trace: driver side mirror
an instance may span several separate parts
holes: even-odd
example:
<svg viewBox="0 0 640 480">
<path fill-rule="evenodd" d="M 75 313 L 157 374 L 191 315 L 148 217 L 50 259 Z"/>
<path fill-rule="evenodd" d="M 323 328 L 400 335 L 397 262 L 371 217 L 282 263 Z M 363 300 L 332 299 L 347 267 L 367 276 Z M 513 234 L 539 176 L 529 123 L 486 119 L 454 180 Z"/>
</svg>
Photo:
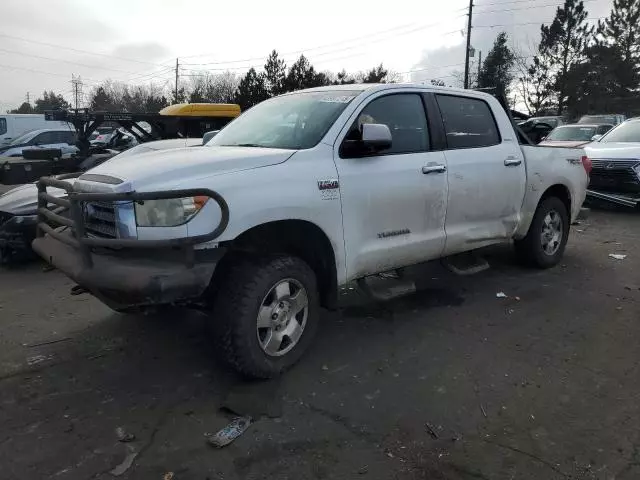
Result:
<svg viewBox="0 0 640 480">
<path fill-rule="evenodd" d="M 203 145 L 207 144 L 210 140 L 218 134 L 220 130 L 213 130 L 211 131 L 205 132 L 202 139 L 202 145 Z"/>
<path fill-rule="evenodd" d="M 390 148 L 392 144 L 392 135 L 389 127 L 385 124 L 362 124 L 362 133 L 361 144 L 366 149 L 376 152 Z"/>
<path fill-rule="evenodd" d="M 597 141 L 601 139 L 603 135 L 599 134 L 598 134 L 591 136 L 591 141 Z"/>
<path fill-rule="evenodd" d="M 392 135 L 389 127 L 385 124 L 362 124 L 359 139 L 344 139 L 341 149 L 341 154 L 346 157 L 360 157 L 375 154 L 381 151 L 391 148 L 392 144 Z"/>
</svg>

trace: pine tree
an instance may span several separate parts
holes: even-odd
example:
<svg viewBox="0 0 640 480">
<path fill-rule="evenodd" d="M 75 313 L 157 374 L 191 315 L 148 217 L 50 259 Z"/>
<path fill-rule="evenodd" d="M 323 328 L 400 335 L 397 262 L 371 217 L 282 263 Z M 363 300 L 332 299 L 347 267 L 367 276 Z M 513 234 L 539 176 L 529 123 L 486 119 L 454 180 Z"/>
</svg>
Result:
<svg viewBox="0 0 640 480">
<path fill-rule="evenodd" d="M 640 1 L 636 0 L 614 0 L 612 10 L 609 17 L 604 20 L 604 22 L 599 22 L 597 30 L 598 36 L 604 44 L 618 48 L 624 62 L 632 63 L 637 67 L 640 63 Z"/>
<path fill-rule="evenodd" d="M 235 103 L 239 104 L 242 110 L 247 109 L 264 100 L 270 97 L 269 96 L 265 84 L 264 74 L 258 74 L 254 68 L 251 68 L 241 80 L 238 86 L 235 97 Z"/>
<path fill-rule="evenodd" d="M 593 29 L 587 22 L 587 13 L 582 0 L 565 0 L 564 5 L 557 8 L 555 18 L 549 26 L 541 25 L 541 39 L 538 49 L 538 61 L 541 65 L 545 65 L 549 72 L 549 76 L 553 81 L 554 89 L 557 95 L 558 115 L 562 115 L 564 111 L 568 92 L 576 85 L 571 85 L 569 73 L 570 69 L 584 60 L 586 48 L 591 37 Z"/>
<path fill-rule="evenodd" d="M 7 113 L 16 114 L 29 114 L 34 112 L 34 108 L 33 107 L 30 103 L 24 102 L 17 109 L 13 109 L 8 111 Z"/>
<path fill-rule="evenodd" d="M 285 87 L 286 91 L 294 91 L 315 86 L 313 81 L 315 77 L 316 73 L 313 67 L 305 56 L 301 55 L 291 66 L 285 80 Z"/>
<path fill-rule="evenodd" d="M 388 74 L 388 70 L 385 69 L 382 64 L 381 64 L 365 73 L 362 79 L 362 83 L 386 83 L 386 78 Z"/>
<path fill-rule="evenodd" d="M 540 56 L 535 56 L 531 64 L 527 66 L 525 62 L 520 62 L 524 73 L 519 79 L 520 93 L 526 107 L 530 115 L 551 114 L 557 110 L 557 105 L 554 85 L 549 63 L 547 58 Z"/>
<path fill-rule="evenodd" d="M 478 76 L 478 88 L 492 89 L 498 97 L 506 98 L 509 92 L 509 87 L 513 79 L 513 67 L 515 58 L 514 54 L 507 44 L 508 40 L 506 32 L 502 32 L 497 35 L 492 48 L 486 57 L 483 63 Z"/>
<path fill-rule="evenodd" d="M 104 87 L 100 86 L 95 90 L 91 96 L 91 103 L 90 101 L 91 109 L 95 112 L 104 111 L 108 111 L 113 110 L 113 102 L 111 98 Z"/>
<path fill-rule="evenodd" d="M 264 66 L 264 70 L 265 86 L 269 96 L 275 96 L 285 92 L 286 69 L 286 65 L 284 61 L 278 57 L 276 50 L 273 50 L 269 56 Z"/>
<path fill-rule="evenodd" d="M 598 24 L 597 33 L 597 43 L 602 51 L 608 51 L 608 56 L 598 58 L 605 62 L 600 64 L 598 69 L 616 77 L 617 83 L 609 93 L 617 102 L 617 108 L 623 111 L 634 110 L 640 108 L 640 102 L 637 97 L 637 92 L 640 82 L 640 0 L 614 0 L 612 10 L 608 18 Z M 613 63 L 614 58 L 618 61 Z"/>
<path fill-rule="evenodd" d="M 36 100 L 35 103 L 35 107 L 34 111 L 37 113 L 43 113 L 48 110 L 61 110 L 68 109 L 72 106 L 65 100 L 63 96 L 59 94 L 56 94 L 52 91 L 43 91 L 43 97 Z"/>
</svg>

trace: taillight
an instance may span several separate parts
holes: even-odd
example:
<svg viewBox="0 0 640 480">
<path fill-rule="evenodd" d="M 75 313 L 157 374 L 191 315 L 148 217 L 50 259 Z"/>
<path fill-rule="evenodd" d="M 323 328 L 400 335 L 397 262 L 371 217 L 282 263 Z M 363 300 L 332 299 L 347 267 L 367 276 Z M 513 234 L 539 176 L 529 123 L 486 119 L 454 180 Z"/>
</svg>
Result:
<svg viewBox="0 0 640 480">
<path fill-rule="evenodd" d="M 588 175 L 589 175 L 592 169 L 592 163 L 591 159 L 587 156 L 586 155 L 581 157 L 582 164 L 587 174 Z"/>
</svg>

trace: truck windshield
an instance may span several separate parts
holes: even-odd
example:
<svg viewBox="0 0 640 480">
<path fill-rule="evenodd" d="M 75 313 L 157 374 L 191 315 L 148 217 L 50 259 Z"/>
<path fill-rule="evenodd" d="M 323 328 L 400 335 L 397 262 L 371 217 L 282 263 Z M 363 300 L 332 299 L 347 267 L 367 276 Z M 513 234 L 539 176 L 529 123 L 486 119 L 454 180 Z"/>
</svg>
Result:
<svg viewBox="0 0 640 480">
<path fill-rule="evenodd" d="M 596 129 L 595 127 L 566 126 L 565 126 L 557 128 L 550 133 L 546 139 L 546 140 L 561 141 L 589 141 L 595 135 Z"/>
<path fill-rule="evenodd" d="M 600 140 L 601 143 L 624 142 L 634 142 L 632 143 L 640 142 L 640 121 L 629 121 L 621 124 L 612 130 Z"/>
<path fill-rule="evenodd" d="M 206 146 L 238 146 L 292 149 L 305 149 L 313 147 L 319 142 L 348 104 L 359 93 L 354 91 L 321 91 L 317 92 L 304 92 L 281 96 L 263 102 L 250 109 L 224 128 Z"/>
</svg>

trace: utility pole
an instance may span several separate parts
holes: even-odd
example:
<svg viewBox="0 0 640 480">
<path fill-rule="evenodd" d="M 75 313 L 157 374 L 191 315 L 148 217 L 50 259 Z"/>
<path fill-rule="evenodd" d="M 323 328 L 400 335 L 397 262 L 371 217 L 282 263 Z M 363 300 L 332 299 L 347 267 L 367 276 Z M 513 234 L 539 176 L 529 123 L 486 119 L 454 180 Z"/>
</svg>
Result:
<svg viewBox="0 0 640 480">
<path fill-rule="evenodd" d="M 175 103 L 178 103 L 178 91 L 179 71 L 179 62 L 178 58 L 176 58 L 175 77 L 175 92 L 174 97 Z"/>
<path fill-rule="evenodd" d="M 74 100 L 75 109 L 77 110 L 82 100 L 82 87 L 83 85 L 80 76 L 76 76 L 72 74 L 72 78 L 71 82 L 72 86 L 72 93 Z"/>
<path fill-rule="evenodd" d="M 26 95 L 26 103 L 30 105 L 30 92 L 27 92 Z"/>
<path fill-rule="evenodd" d="M 464 84 L 464 88 L 467 89 L 469 88 L 469 63 L 471 43 L 472 15 L 473 4 L 473 0 L 470 0 L 469 3 L 468 15 L 467 36 L 466 44 L 465 63 Z"/>
</svg>

